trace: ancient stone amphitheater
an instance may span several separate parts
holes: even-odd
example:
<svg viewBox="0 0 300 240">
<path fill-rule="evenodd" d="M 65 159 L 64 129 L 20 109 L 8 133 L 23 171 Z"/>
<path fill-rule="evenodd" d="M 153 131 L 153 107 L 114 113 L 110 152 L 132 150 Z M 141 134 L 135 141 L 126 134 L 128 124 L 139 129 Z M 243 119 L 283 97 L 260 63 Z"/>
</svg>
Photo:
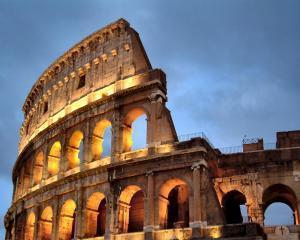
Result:
<svg viewBox="0 0 300 240">
<path fill-rule="evenodd" d="M 5 217 L 6 239 L 47 240 L 92 239 L 132 240 L 201 239 L 221 238 L 238 239 L 298 239 L 300 230 L 300 177 L 300 131 L 278 132 L 276 145 L 264 150 L 263 139 L 245 141 L 241 150 L 225 152 L 213 147 L 204 135 L 198 135 L 179 142 L 167 104 L 166 76 L 162 70 L 152 68 L 138 34 L 124 19 L 120 19 L 87 37 L 56 60 L 41 76 L 33 86 L 23 106 L 25 117 L 20 133 L 19 154 L 12 173 L 14 188 L 12 204 Z M 286 203 L 293 211 L 294 224 L 287 226 L 264 226 L 264 213 L 267 207 L 274 202 Z M 147 147 L 132 151 L 133 122 L 144 113 L 147 119 Z M 111 129 L 111 154 L 103 157 L 104 134 Z M 241 214 L 241 205 L 246 206 L 246 217 Z"/>
</svg>

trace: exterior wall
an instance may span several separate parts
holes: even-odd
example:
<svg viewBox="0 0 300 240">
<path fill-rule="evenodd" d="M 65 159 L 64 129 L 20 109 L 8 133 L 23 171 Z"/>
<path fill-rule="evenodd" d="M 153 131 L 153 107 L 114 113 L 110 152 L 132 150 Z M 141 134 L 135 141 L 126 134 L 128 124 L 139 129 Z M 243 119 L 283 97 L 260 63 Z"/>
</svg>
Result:
<svg viewBox="0 0 300 240">
<path fill-rule="evenodd" d="M 167 95 L 165 74 L 160 70 L 152 68 L 138 35 L 125 20 L 121 19 L 88 37 L 75 46 L 51 65 L 33 87 L 24 104 L 25 119 L 20 134 L 20 152 L 13 170 L 14 194 L 12 204 L 5 217 L 6 239 L 21 240 L 21 239 L 64 240 L 72 238 L 81 239 L 171 239 L 229 238 L 262 239 L 264 211 L 277 195 L 286 201 L 295 211 L 296 225 L 300 223 L 300 156 L 299 131 L 278 133 L 277 150 L 263 150 L 262 139 L 259 146 L 252 143 L 244 148 L 244 152 L 236 154 L 222 154 L 218 149 L 214 149 L 205 138 L 195 138 L 182 142 L 178 141 L 170 113 L 166 107 Z M 232 191 L 237 191 L 245 196 L 248 213 L 251 223 L 231 225 L 226 223 L 222 202 L 225 195 Z M 147 147 L 131 152 L 132 124 L 143 113 L 147 118 Z M 104 130 L 110 126 L 112 131 L 110 156 L 106 157 L 101 156 Z M 170 204 L 174 200 L 173 211 L 179 221 L 171 221 L 172 229 L 166 229 L 170 224 Z M 178 198 L 171 201 L 170 192 L 176 188 L 180 189 Z M 130 224 L 144 227 L 140 232 L 128 233 L 133 228 Z M 100 222 L 105 235 L 96 237 Z M 101 200 L 105 200 L 105 212 L 100 212 L 99 207 Z M 81 78 L 85 74 L 85 85 L 77 90 Z M 136 193 L 142 193 L 143 197 L 136 202 L 134 197 Z M 299 234 L 299 227 L 295 225 L 291 231 Z M 272 229 L 264 228 L 265 233 L 273 234 Z M 82 155 L 79 147 L 83 143 Z M 187 218 L 188 226 L 183 223 Z"/>
</svg>

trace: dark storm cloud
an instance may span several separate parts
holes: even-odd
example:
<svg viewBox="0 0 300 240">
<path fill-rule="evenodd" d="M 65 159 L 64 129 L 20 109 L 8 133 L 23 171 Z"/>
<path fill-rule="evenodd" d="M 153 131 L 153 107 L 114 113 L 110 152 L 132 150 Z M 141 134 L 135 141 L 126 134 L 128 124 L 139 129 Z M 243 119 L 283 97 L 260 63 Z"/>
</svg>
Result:
<svg viewBox="0 0 300 240">
<path fill-rule="evenodd" d="M 299 109 L 300 93 L 300 0 L 243 0 L 147 1 L 103 1 L 97 0 L 83 1 L 35 1 L 31 0 L 23 1 L 0 0 L 0 103 L 0 143 L 1 158 L 0 177 L 6 185 L 10 180 L 11 170 L 17 155 L 18 130 L 23 120 L 21 108 L 28 91 L 40 75 L 53 61 L 81 39 L 105 25 L 122 17 L 126 18 L 139 33 L 153 66 L 161 68 L 167 73 L 169 90 L 169 105 L 178 133 L 202 131 L 208 132 L 216 145 L 238 145 L 244 134 L 264 137 L 269 141 L 274 141 L 275 131 L 299 129 L 300 115 Z M 0 215 L 5 213 L 6 207 L 0 211 Z"/>
</svg>

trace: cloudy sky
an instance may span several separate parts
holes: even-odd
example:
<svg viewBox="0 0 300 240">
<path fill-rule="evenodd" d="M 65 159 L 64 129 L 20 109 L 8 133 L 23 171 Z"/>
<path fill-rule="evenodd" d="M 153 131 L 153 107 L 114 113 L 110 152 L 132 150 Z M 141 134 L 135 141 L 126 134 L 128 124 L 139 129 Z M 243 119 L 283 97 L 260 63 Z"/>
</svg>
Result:
<svg viewBox="0 0 300 240">
<path fill-rule="evenodd" d="M 251 137 L 264 137 L 265 142 L 275 142 L 275 131 L 282 131 L 300 129 L 300 113 L 299 109 L 300 93 L 300 0 L 242 0 L 148 1 L 136 0 L 126 1 L 76 0 L 68 1 L 56 0 L 32 1 L 0 0 L 0 113 L 0 186 L 3 190 L 1 195 L 0 218 L 2 218 L 10 203 L 12 190 L 11 182 L 11 170 L 17 155 L 18 131 L 23 119 L 21 108 L 24 100 L 31 87 L 43 71 L 59 56 L 84 37 L 121 17 L 127 19 L 140 35 L 153 67 L 162 69 L 166 72 L 168 80 L 168 102 L 178 134 L 183 134 L 204 131 L 216 147 L 240 145 L 244 135 Z M 1 223 L 0 238 L 3 239 L 3 224 Z"/>
</svg>

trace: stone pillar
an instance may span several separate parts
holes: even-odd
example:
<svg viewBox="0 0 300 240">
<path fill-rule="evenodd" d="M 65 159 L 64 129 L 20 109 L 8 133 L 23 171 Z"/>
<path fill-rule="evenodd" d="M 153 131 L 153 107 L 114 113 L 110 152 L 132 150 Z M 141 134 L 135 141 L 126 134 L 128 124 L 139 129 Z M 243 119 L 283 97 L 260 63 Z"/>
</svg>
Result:
<svg viewBox="0 0 300 240">
<path fill-rule="evenodd" d="M 97 218 L 99 214 L 100 213 L 96 210 L 89 209 L 85 209 L 83 210 L 82 211 L 82 217 L 81 221 L 82 223 L 81 227 L 82 231 L 82 237 L 88 237 L 93 238 L 97 231 Z"/>
<path fill-rule="evenodd" d="M 129 204 L 119 202 L 118 205 L 119 205 L 118 220 L 118 228 L 120 232 L 118 233 L 126 233 L 128 232 L 129 216 L 130 205 L 127 205 Z"/>
<path fill-rule="evenodd" d="M 91 133 L 92 134 L 85 137 L 84 146 L 84 156 L 85 162 L 86 164 L 91 162 L 93 159 L 92 149 L 93 139 L 93 134 Z"/>
<path fill-rule="evenodd" d="M 48 157 L 50 150 L 48 143 L 46 143 L 46 145 L 43 150 L 44 158 L 43 171 L 42 175 L 42 179 L 41 183 L 43 186 L 44 180 L 46 180 L 48 177 Z"/>
<path fill-rule="evenodd" d="M 36 156 L 34 156 L 31 160 L 30 172 L 29 176 L 30 180 L 29 188 L 33 187 L 34 185 L 34 176 L 35 166 Z"/>
<path fill-rule="evenodd" d="M 34 238 L 32 239 L 36 240 L 39 240 L 39 236 L 38 235 L 40 231 L 40 208 L 41 207 L 37 206 L 34 212 L 35 212 L 35 216 L 34 231 Z"/>
<path fill-rule="evenodd" d="M 145 240 L 150 240 L 154 239 L 153 233 L 154 227 L 154 181 L 153 172 L 151 171 L 146 173 L 147 179 L 147 195 L 145 213 L 145 221 L 144 228 L 145 236 Z"/>
<path fill-rule="evenodd" d="M 165 228 L 167 225 L 168 221 L 167 211 L 169 203 L 169 200 L 166 198 L 160 195 L 159 195 L 157 199 L 156 213 L 157 215 L 156 220 L 156 224 L 159 226 L 155 227 L 159 229 L 161 228 Z"/>
<path fill-rule="evenodd" d="M 191 169 L 193 170 L 193 197 L 194 195 L 193 202 L 193 206 L 194 218 L 192 222 L 190 222 L 190 226 L 192 229 L 192 238 L 195 239 L 199 239 L 201 236 L 201 228 L 206 225 L 206 223 L 202 218 L 202 213 L 201 192 L 201 177 L 202 173 L 201 171 L 203 167 L 207 167 L 207 164 L 205 160 L 200 160 L 200 161 L 192 165 Z"/>
<path fill-rule="evenodd" d="M 106 202 L 106 218 L 105 231 L 104 238 L 105 240 L 109 240 L 112 238 L 111 235 L 112 234 L 114 233 L 114 198 L 112 194 L 111 194 L 107 197 Z"/>
<path fill-rule="evenodd" d="M 249 209 L 249 215 L 251 219 L 251 222 L 259 223 L 262 227 L 264 224 L 264 216 L 263 205 L 261 202 L 260 205 L 259 203 L 257 207 L 256 203 L 254 206 L 249 206 L 248 211 Z"/>
<path fill-rule="evenodd" d="M 83 170 L 85 165 L 85 163 L 87 163 L 91 161 L 91 149 L 92 137 L 92 133 L 90 133 L 89 125 L 90 125 L 88 121 L 85 125 L 84 133 L 83 146 L 83 160 L 82 158 L 80 163 L 81 167 L 81 170 Z"/>
<path fill-rule="evenodd" d="M 14 187 L 13 202 L 14 202 L 18 199 L 20 190 L 19 187 L 19 183 L 20 179 L 19 181 L 19 175 L 16 179 L 16 181 Z"/>
<path fill-rule="evenodd" d="M 53 208 L 53 212 L 52 229 L 52 235 L 51 239 L 53 240 L 57 240 L 59 236 L 59 227 L 60 213 L 59 200 L 57 195 L 54 200 Z"/>
<path fill-rule="evenodd" d="M 82 224 L 83 219 L 84 221 L 83 215 L 84 217 L 83 206 L 83 190 L 81 186 L 79 186 L 79 188 L 77 190 L 77 206 L 76 213 L 77 211 L 76 218 L 77 219 L 74 219 L 76 226 L 76 237 L 80 239 L 84 237 L 84 228 L 83 230 L 84 224 Z"/>
<path fill-rule="evenodd" d="M 68 168 L 67 149 L 68 147 L 68 142 L 64 133 L 62 140 L 61 138 L 61 150 L 60 163 L 58 175 L 58 179 L 63 178 L 65 170 L 66 172 Z"/>
<path fill-rule="evenodd" d="M 118 103 L 115 103 L 113 116 L 112 123 L 112 128 L 111 147 L 111 161 L 112 163 L 117 162 L 119 161 L 120 155 L 122 152 L 122 144 L 123 138 L 122 133 L 122 126 L 121 121 L 120 110 L 118 106 Z"/>
<path fill-rule="evenodd" d="M 149 120 L 147 117 L 147 143 L 148 147 L 152 148 L 161 143 L 161 127 L 160 116 L 157 114 L 162 112 L 162 98 L 157 98 L 157 96 L 150 96 L 150 102 L 151 100 L 150 108 L 151 114 L 150 112 Z"/>
</svg>

